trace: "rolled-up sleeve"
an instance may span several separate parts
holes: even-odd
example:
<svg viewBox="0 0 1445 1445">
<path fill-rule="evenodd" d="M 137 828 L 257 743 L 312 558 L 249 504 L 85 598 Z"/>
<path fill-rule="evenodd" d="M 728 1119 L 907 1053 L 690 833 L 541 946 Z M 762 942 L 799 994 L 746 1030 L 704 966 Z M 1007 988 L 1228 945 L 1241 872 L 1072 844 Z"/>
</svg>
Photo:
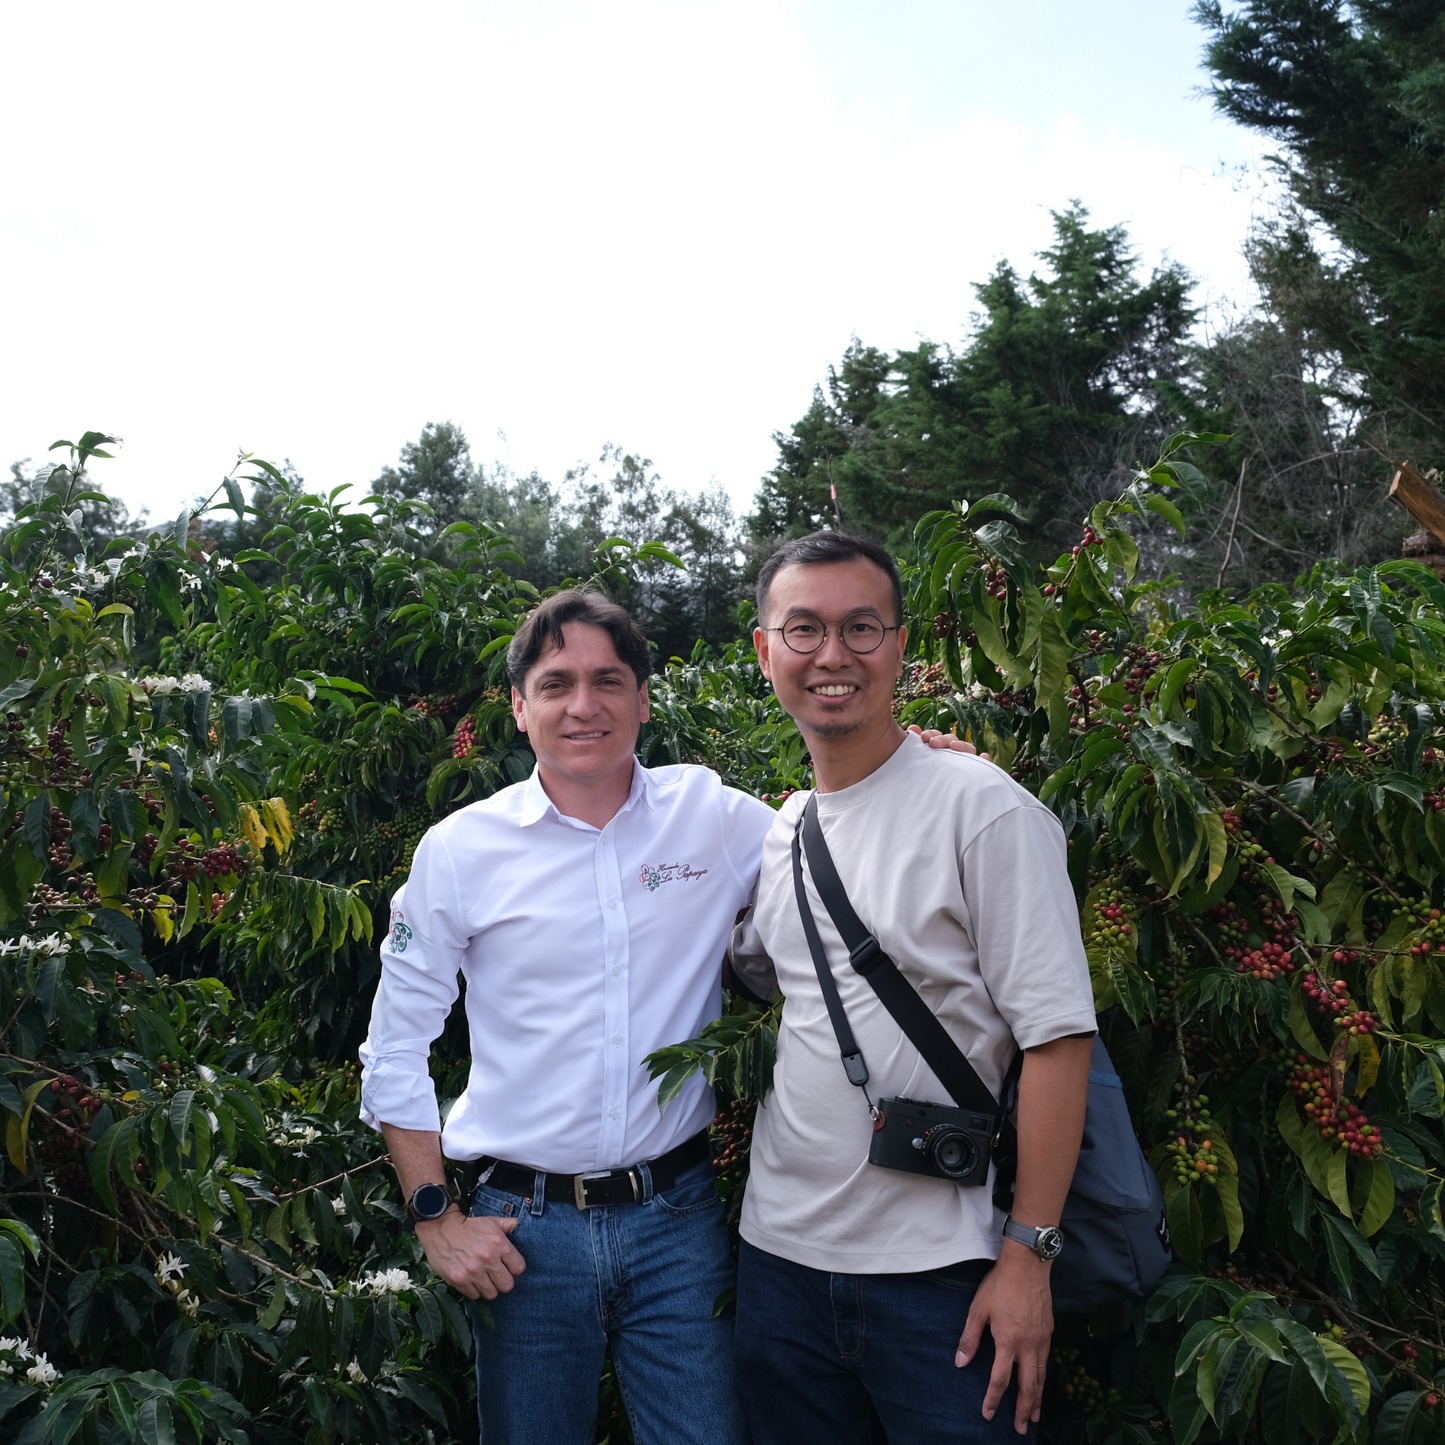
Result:
<svg viewBox="0 0 1445 1445">
<path fill-rule="evenodd" d="M 434 829 L 419 844 L 409 878 L 393 899 L 389 930 L 381 948 L 382 974 L 373 1005 L 368 1036 L 361 1047 L 362 1077 L 361 1121 L 377 1130 L 383 1122 L 414 1131 L 440 1131 L 440 1119 L 434 1085 L 429 1073 L 430 1050 L 459 994 L 458 977 L 469 940 L 465 932 L 453 863 L 444 841 Z"/>
</svg>

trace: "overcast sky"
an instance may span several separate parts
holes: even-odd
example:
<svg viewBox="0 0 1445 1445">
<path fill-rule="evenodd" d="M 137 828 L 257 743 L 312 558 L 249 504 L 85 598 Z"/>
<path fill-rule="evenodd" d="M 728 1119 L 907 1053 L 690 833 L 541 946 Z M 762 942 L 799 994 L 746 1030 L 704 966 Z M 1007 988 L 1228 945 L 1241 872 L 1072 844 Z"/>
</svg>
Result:
<svg viewBox="0 0 1445 1445">
<path fill-rule="evenodd" d="M 851 336 L 885 347 L 964 337 L 977 283 L 1003 258 L 1023 267 L 1050 236 L 1049 212 L 1079 197 L 1100 223 L 1127 223 L 1147 266 L 1176 258 L 1200 277 L 1200 301 L 1245 296 L 1240 248 L 1259 189 L 1256 148 L 1198 97 L 1202 37 L 1183 0 L 733 0 L 723 3 L 551 0 L 117 5 L 71 1 L 0 9 L 0 467 L 91 427 L 125 438 L 120 460 L 96 464 L 96 481 L 161 517 L 217 482 L 240 448 L 295 465 L 314 488 L 369 481 L 428 420 L 452 419 L 467 431 L 475 457 L 554 477 L 610 442 L 652 458 L 667 484 L 692 489 L 720 480 L 744 510 L 775 453 L 770 434 L 793 424 Z"/>
</svg>

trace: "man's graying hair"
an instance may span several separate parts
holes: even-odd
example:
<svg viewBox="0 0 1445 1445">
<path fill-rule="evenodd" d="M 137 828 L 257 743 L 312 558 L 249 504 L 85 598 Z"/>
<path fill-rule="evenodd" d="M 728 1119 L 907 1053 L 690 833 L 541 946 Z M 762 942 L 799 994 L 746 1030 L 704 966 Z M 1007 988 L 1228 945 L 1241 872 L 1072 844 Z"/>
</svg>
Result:
<svg viewBox="0 0 1445 1445">
<path fill-rule="evenodd" d="M 507 653 L 507 669 L 510 682 L 520 692 L 525 692 L 525 676 L 549 648 L 564 648 L 564 625 L 575 622 L 597 627 L 607 633 L 621 662 L 632 670 L 640 687 L 647 682 L 652 670 L 651 652 L 646 638 L 628 611 L 599 592 L 575 588 L 561 591 L 546 600 L 531 612 L 512 640 Z"/>
<path fill-rule="evenodd" d="M 895 608 L 895 624 L 902 625 L 904 615 L 901 584 L 895 561 L 886 550 L 869 539 L 843 532 L 823 530 L 784 543 L 761 565 L 756 584 L 756 599 L 760 619 L 765 620 L 768 590 L 777 573 L 785 567 L 795 565 L 813 565 L 846 562 L 861 558 L 872 562 L 886 574 L 891 584 Z"/>
</svg>

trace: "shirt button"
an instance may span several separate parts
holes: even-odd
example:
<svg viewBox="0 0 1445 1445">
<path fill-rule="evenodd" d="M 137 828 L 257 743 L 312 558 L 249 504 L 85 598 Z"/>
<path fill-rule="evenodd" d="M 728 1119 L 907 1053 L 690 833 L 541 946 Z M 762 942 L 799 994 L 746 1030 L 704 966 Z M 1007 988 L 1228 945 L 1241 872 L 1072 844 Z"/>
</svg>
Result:
<svg viewBox="0 0 1445 1445">
<path fill-rule="evenodd" d="M 619 900 L 615 898 L 608 901 L 608 907 L 611 909 L 616 909 L 619 905 Z"/>
<path fill-rule="evenodd" d="M 614 1105 L 609 1111 L 609 1116 L 614 1120 L 620 1118 L 622 1113 L 621 1107 Z"/>
<path fill-rule="evenodd" d="M 623 1038 L 621 1034 L 618 1034 L 613 1036 L 612 1042 L 614 1046 L 620 1046 L 623 1042 Z"/>
<path fill-rule="evenodd" d="M 614 965 L 611 970 L 611 974 L 614 978 L 620 976 L 622 969 L 620 965 Z"/>
</svg>

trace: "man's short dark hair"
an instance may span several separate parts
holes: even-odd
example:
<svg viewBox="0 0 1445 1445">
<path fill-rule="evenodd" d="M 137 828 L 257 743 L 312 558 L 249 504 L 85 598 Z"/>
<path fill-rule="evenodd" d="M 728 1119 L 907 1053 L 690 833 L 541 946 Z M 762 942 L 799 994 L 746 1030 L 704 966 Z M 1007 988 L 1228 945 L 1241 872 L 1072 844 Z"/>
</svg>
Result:
<svg viewBox="0 0 1445 1445">
<path fill-rule="evenodd" d="M 902 625 L 904 618 L 901 582 L 894 559 L 885 549 L 867 538 L 833 530 L 822 530 L 784 543 L 763 562 L 756 583 L 756 599 L 760 619 L 765 615 L 768 590 L 777 573 L 785 567 L 795 565 L 813 565 L 846 562 L 860 558 L 871 561 L 886 574 L 891 584 L 895 607 L 895 625 Z"/>
<path fill-rule="evenodd" d="M 646 683 L 652 671 L 652 660 L 648 641 L 628 611 L 599 592 L 585 589 L 565 589 L 548 598 L 531 612 L 512 640 L 507 653 L 507 669 L 510 683 L 523 693 L 526 675 L 547 649 L 564 647 L 563 627 L 569 623 L 581 623 L 599 628 L 608 634 L 619 659 L 633 671 L 639 687 Z"/>
</svg>

